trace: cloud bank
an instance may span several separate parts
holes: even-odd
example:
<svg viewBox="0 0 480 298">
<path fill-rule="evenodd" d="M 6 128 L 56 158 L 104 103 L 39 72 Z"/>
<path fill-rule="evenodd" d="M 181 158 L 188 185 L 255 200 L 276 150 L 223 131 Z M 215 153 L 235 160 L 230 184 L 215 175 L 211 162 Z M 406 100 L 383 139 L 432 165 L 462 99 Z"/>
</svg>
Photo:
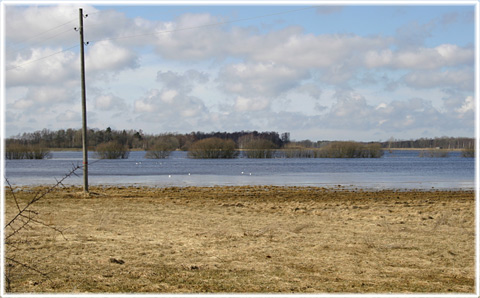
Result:
<svg viewBox="0 0 480 298">
<path fill-rule="evenodd" d="M 455 43 L 451 37 L 437 32 L 460 26 L 474 30 L 468 8 L 452 6 L 450 11 L 399 24 L 391 33 L 365 34 L 359 29 L 346 32 L 337 29 L 333 23 L 328 29 L 312 30 L 312 24 L 330 16 L 341 17 L 356 7 L 329 6 L 247 22 L 235 21 L 229 13 L 207 12 L 183 12 L 169 19 L 151 18 L 141 15 L 148 7 L 138 10 L 138 15 L 131 16 L 111 8 L 84 6 L 84 11 L 90 15 L 84 20 L 87 40 L 91 41 L 86 48 L 87 90 L 90 128 L 140 129 L 150 133 L 203 131 L 264 130 L 291 131 L 293 138 L 385 140 L 391 136 L 407 138 L 445 135 L 472 136 L 474 132 L 475 100 L 474 95 L 474 39 Z M 79 126 L 79 71 L 78 34 L 74 29 L 79 8 L 73 5 L 25 6 L 7 5 L 5 14 L 6 42 L 6 130 L 8 135 L 43 128 L 57 129 Z M 271 6 L 270 10 L 285 10 L 285 7 Z M 416 6 L 405 8 L 414 15 Z"/>
</svg>

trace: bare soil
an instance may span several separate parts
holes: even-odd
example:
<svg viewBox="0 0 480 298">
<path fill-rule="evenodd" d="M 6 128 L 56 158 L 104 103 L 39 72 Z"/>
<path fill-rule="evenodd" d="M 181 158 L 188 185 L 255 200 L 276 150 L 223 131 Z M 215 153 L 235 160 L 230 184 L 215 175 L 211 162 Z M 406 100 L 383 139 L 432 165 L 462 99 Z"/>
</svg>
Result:
<svg viewBox="0 0 480 298">
<path fill-rule="evenodd" d="M 475 196 L 473 191 L 372 191 L 302 187 L 249 186 L 245 187 L 197 187 L 175 188 L 94 187 L 89 196 L 84 196 L 80 188 L 70 187 L 56 190 L 31 208 L 38 213 L 35 218 L 48 226 L 31 223 L 12 238 L 15 242 L 6 246 L 6 255 L 19 263 L 5 262 L 12 292 L 101 293 L 107 292 L 146 293 L 410 293 L 475 293 Z M 17 210 L 11 192 L 7 190 L 5 197 L 6 220 L 12 219 Z M 43 188 L 18 188 L 15 194 L 22 204 Z M 55 227 L 63 231 L 63 235 L 49 227 Z"/>
</svg>

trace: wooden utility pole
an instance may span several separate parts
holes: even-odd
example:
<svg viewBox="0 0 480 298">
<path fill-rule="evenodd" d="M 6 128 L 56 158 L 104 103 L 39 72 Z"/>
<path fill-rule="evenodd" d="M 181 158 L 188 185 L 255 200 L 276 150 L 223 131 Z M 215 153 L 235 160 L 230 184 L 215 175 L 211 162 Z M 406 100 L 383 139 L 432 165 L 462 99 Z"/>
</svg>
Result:
<svg viewBox="0 0 480 298">
<path fill-rule="evenodd" d="M 86 95 L 85 72 L 84 45 L 83 15 L 83 10 L 81 7 L 79 10 L 79 18 L 80 52 L 81 74 L 82 103 L 82 136 L 83 158 L 83 188 L 85 193 L 88 193 L 88 153 L 87 130 L 87 125 L 86 102 Z"/>
</svg>

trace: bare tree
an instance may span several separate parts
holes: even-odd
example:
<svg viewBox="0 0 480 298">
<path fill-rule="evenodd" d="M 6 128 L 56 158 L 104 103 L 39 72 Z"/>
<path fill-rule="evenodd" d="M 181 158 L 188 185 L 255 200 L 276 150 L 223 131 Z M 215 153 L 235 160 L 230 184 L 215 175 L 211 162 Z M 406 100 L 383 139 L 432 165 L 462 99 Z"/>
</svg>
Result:
<svg viewBox="0 0 480 298">
<path fill-rule="evenodd" d="M 172 135 L 166 135 L 158 137 L 155 141 L 153 145 L 147 150 L 146 154 L 146 158 L 159 159 L 167 158 L 170 154 L 174 150 L 179 147 L 179 143 L 176 137 Z"/>
<path fill-rule="evenodd" d="M 189 156 L 192 158 L 210 159 L 213 158 L 237 158 L 238 152 L 235 148 L 235 142 L 232 140 L 226 140 L 214 137 L 211 138 L 203 139 L 194 143 L 190 147 L 189 152 Z"/>
<path fill-rule="evenodd" d="M 95 149 L 97 157 L 101 159 L 127 159 L 129 155 L 130 150 L 129 152 L 128 146 L 124 145 L 117 141 L 111 141 L 109 142 L 100 144 Z"/>
<path fill-rule="evenodd" d="M 272 141 L 258 137 L 254 137 L 244 144 L 245 153 L 248 158 L 271 158 L 275 155 L 275 150 L 277 147 Z"/>
</svg>

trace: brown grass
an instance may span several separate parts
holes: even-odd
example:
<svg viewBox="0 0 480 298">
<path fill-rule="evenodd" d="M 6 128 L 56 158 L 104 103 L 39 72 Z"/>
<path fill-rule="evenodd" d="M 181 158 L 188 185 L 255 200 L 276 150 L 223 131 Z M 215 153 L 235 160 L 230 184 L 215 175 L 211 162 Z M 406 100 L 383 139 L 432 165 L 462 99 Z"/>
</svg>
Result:
<svg viewBox="0 0 480 298">
<path fill-rule="evenodd" d="M 474 192 L 470 191 L 405 191 L 371 191 L 292 187 L 269 187 L 220 187 L 152 188 L 92 187 L 90 197 L 84 197 L 79 188 L 65 188 L 51 194 L 34 208 L 42 220 L 64 230 L 65 240 L 59 234 L 40 226 L 22 232 L 21 236 L 26 242 L 14 249 L 6 247 L 8 255 L 48 273 L 48 279 L 17 265 L 8 268 L 11 273 L 13 292 L 50 292 L 73 293 L 87 292 L 216 293 L 233 292 L 253 293 L 281 292 L 322 293 L 405 293 L 416 292 L 473 293 L 475 276 Z M 15 206 L 8 191 L 5 200 L 7 220 L 14 214 Z M 31 196 L 32 188 L 17 191 L 17 196 L 24 199 Z"/>
</svg>

